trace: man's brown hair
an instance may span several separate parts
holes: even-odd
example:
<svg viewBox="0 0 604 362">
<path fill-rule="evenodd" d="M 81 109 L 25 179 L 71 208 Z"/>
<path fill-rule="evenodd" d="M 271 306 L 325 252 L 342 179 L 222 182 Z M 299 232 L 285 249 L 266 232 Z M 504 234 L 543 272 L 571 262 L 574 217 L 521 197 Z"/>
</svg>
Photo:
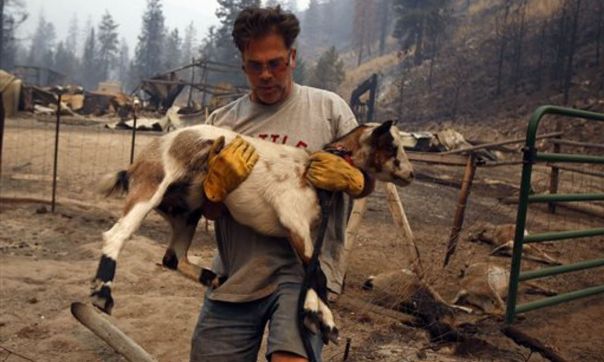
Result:
<svg viewBox="0 0 604 362">
<path fill-rule="evenodd" d="M 297 37 L 300 31 L 300 27 L 299 22 L 296 16 L 290 12 L 283 11 L 280 6 L 263 8 L 257 7 L 250 7 L 242 10 L 235 21 L 232 36 L 235 43 L 240 52 L 243 52 L 250 40 L 275 32 L 283 37 L 287 49 L 290 49 Z"/>
</svg>

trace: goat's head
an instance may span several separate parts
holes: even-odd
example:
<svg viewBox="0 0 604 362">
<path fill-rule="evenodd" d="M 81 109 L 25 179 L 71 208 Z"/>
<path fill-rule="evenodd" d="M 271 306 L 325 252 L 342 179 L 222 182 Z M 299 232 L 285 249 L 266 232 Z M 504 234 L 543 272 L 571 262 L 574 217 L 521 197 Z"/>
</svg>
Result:
<svg viewBox="0 0 604 362">
<path fill-rule="evenodd" d="M 353 164 L 357 167 L 367 172 L 379 180 L 385 182 L 391 182 L 399 186 L 408 186 L 414 178 L 413 169 L 403 148 L 398 128 L 394 125 L 394 121 L 389 120 L 381 124 L 370 123 L 358 127 L 348 134 L 328 146 L 337 148 L 342 147 L 350 151 Z"/>
</svg>

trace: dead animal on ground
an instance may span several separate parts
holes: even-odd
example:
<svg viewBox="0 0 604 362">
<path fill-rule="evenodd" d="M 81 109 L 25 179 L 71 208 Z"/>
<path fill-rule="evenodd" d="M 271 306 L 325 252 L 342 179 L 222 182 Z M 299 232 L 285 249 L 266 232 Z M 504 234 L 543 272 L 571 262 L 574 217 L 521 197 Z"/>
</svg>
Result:
<svg viewBox="0 0 604 362">
<path fill-rule="evenodd" d="M 218 152 L 239 135 L 232 131 L 207 125 L 201 125 L 174 131 L 150 143 L 128 170 L 109 175 L 101 182 L 100 191 L 107 195 L 117 191 L 128 191 L 123 215 L 111 229 L 103 234 L 102 256 L 93 284 L 92 303 L 109 314 L 113 305 L 111 291 L 118 255 L 125 242 L 137 230 L 148 213 L 154 209 L 167 220 L 172 229 L 172 237 L 163 259 L 163 265 L 181 272 L 194 280 L 214 284 L 220 281 L 187 260 L 187 253 L 204 205 L 202 183 L 207 173 L 207 161 L 210 155 Z M 310 155 L 306 150 L 246 136 L 241 136 L 256 148 L 259 159 L 246 180 L 225 198 L 224 203 L 235 220 L 263 234 L 276 237 L 287 237 L 305 266 L 312 256 L 313 247 L 311 231 L 321 215 L 317 194 L 304 175 Z M 412 169 L 400 141 L 399 131 L 390 120 L 382 124 L 368 124 L 360 126 L 341 138 L 325 146 L 325 150 L 336 149 L 344 153 L 353 165 L 382 181 L 407 186 L 413 179 Z M 324 336 L 333 337 L 337 334 L 332 314 L 326 304 L 326 285 L 319 285 L 308 291 L 304 306 L 309 320 L 319 319 L 320 325 L 308 326 L 315 331 L 318 327 L 325 331 Z M 321 275 L 317 275 L 315 280 L 321 280 Z"/>
<path fill-rule="evenodd" d="M 456 309 L 468 312 L 468 308 L 447 303 L 434 289 L 422 280 L 414 273 L 406 268 L 394 271 L 382 273 L 368 278 L 363 285 L 364 289 L 371 291 L 371 298 L 372 302 L 383 307 L 393 309 L 416 316 L 420 327 L 427 329 L 433 340 L 443 340 L 456 341 L 462 338 L 454 327 L 455 323 L 454 313 Z"/>
<path fill-rule="evenodd" d="M 506 307 L 503 298 L 507 297 L 509 279 L 510 275 L 508 269 L 493 263 L 485 262 L 479 262 L 467 266 L 462 275 L 461 288 L 453 300 L 452 304 L 465 303 L 478 308 L 488 314 L 499 315 L 504 313 Z M 523 282 L 523 284 L 528 286 L 530 292 L 547 295 L 555 295 L 556 292 L 529 282 Z"/>
<path fill-rule="evenodd" d="M 498 225 L 487 224 L 481 226 L 475 234 L 471 236 L 470 241 L 483 242 L 494 247 L 490 255 L 500 255 L 511 256 L 513 249 L 515 230 L 515 224 L 506 224 Z M 523 258 L 539 262 L 550 265 L 561 265 L 562 263 L 541 250 L 538 246 L 527 244 L 523 244 Z M 528 236 L 528 230 L 524 229 L 525 236 Z"/>
</svg>

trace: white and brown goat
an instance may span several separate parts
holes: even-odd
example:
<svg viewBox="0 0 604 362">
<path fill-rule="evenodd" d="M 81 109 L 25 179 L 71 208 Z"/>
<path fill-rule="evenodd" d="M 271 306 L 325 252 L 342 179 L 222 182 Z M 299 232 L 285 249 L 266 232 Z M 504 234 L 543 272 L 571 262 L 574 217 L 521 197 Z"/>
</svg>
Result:
<svg viewBox="0 0 604 362">
<path fill-rule="evenodd" d="M 187 253 L 204 205 L 202 183 L 207 172 L 207 162 L 210 150 L 219 151 L 225 143 L 231 142 L 238 134 L 229 130 L 206 125 L 200 125 L 179 130 L 155 140 L 145 148 L 128 170 L 105 176 L 101 183 L 101 191 L 108 195 L 115 191 L 128 190 L 123 215 L 112 228 L 103 234 L 102 256 L 93 284 L 92 303 L 109 314 L 112 308 L 111 285 L 115 275 L 116 261 L 125 241 L 138 229 L 146 215 L 155 208 L 172 226 L 172 237 L 163 259 L 163 264 L 199 281 L 203 279 L 201 268 L 188 262 Z M 235 220 L 265 235 L 288 238 L 292 246 L 305 264 L 310 260 L 313 249 L 311 230 L 321 214 L 316 191 L 304 178 L 310 153 L 303 149 L 273 143 L 252 137 L 241 136 L 255 147 L 260 158 L 248 178 L 225 198 L 224 203 Z M 398 130 L 390 120 L 382 124 L 368 124 L 360 126 L 324 148 L 344 150 L 353 165 L 380 180 L 406 187 L 413 179 L 412 168 L 404 152 Z M 304 308 L 307 313 L 318 315 L 324 331 L 337 333 L 331 312 L 315 291 L 309 290 Z"/>
</svg>

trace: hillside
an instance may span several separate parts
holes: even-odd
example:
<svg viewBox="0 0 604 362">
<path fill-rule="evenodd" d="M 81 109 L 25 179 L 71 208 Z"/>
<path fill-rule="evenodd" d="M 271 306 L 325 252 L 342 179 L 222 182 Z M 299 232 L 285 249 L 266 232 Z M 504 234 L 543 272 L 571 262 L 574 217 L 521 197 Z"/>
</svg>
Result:
<svg viewBox="0 0 604 362">
<path fill-rule="evenodd" d="M 596 111 L 604 111 L 604 63 L 602 59 L 602 4 L 596 1 L 579 1 L 579 16 L 575 18 L 577 1 L 531 0 L 519 1 L 481 0 L 471 1 L 452 1 L 452 17 L 446 29 L 446 37 L 439 48 L 416 63 L 414 57 L 415 48 L 394 52 L 368 60 L 358 67 L 348 66 L 346 81 L 339 87 L 339 93 L 347 98 L 354 87 L 375 72 L 381 75 L 378 104 L 378 120 L 393 118 L 402 120 L 402 128 L 413 130 L 440 128 L 448 125 L 459 129 L 472 128 L 478 133 L 472 137 L 484 139 L 496 139 L 523 134 L 530 114 L 538 106 L 544 104 L 564 105 Z M 586 126 L 563 126 L 574 135 L 595 142 L 604 143 L 604 127 L 590 124 Z M 564 100 L 567 69 L 572 69 L 568 90 L 568 101 Z M 572 68 L 567 66 L 572 57 Z"/>
</svg>

